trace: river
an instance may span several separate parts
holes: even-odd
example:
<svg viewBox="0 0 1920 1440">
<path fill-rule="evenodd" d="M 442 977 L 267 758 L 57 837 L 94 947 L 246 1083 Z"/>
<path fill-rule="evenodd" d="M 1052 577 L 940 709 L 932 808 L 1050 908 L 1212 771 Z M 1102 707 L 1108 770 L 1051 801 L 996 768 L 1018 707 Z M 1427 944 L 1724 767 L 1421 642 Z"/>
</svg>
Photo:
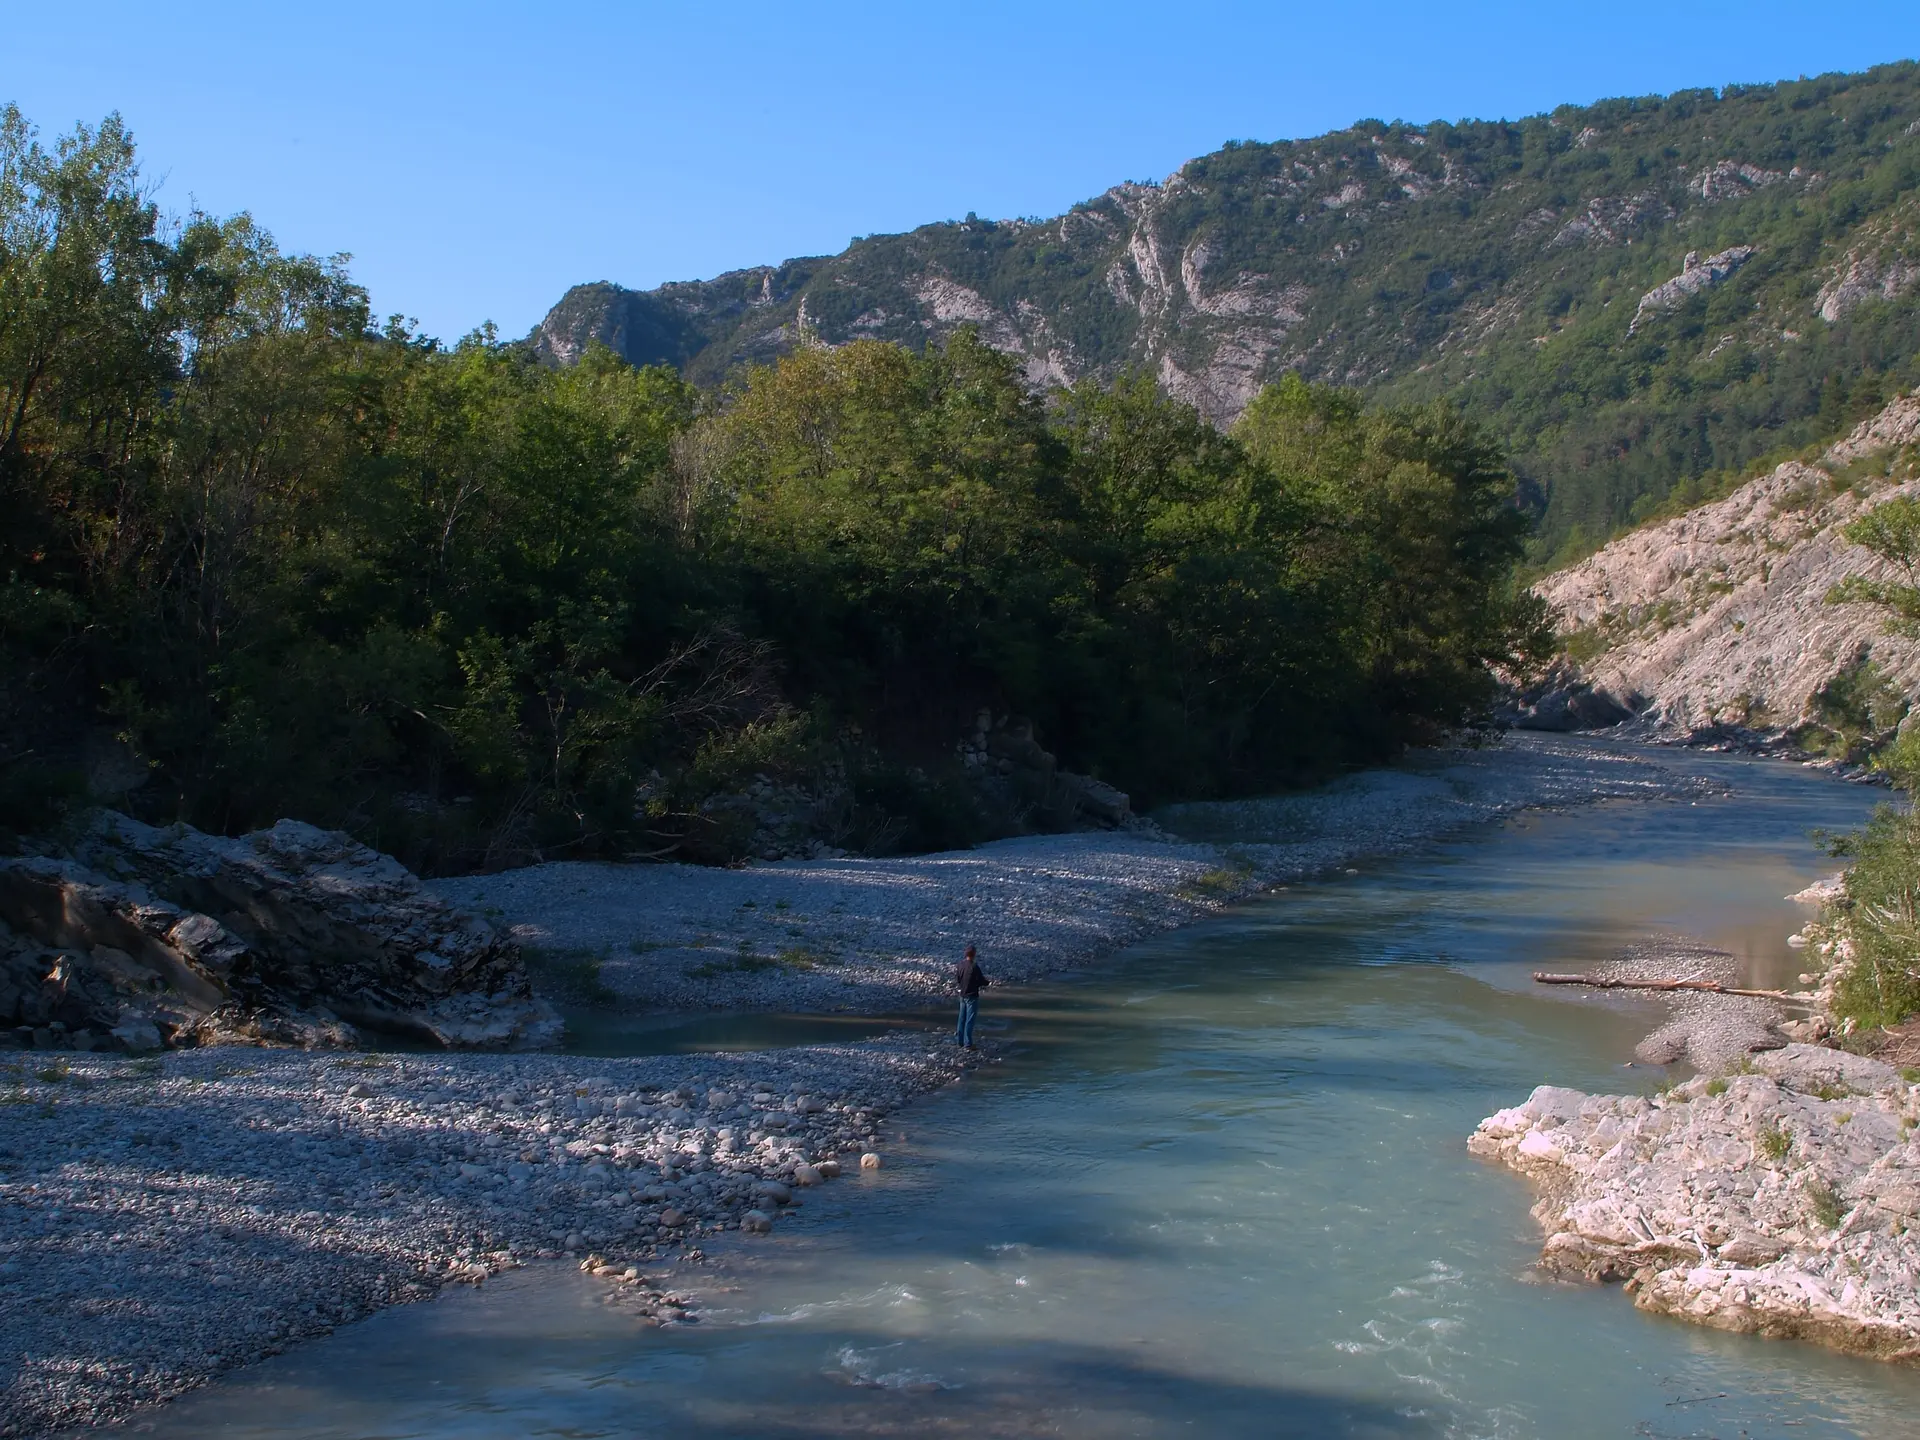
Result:
<svg viewBox="0 0 1920 1440">
<path fill-rule="evenodd" d="M 1543 1082 L 1610 1090 L 1651 1088 L 1660 1072 L 1623 1065 L 1660 1010 L 1642 1001 L 1537 992 L 1528 971 L 1575 968 L 1655 931 L 1678 931 L 1740 954 L 1752 979 L 1775 984 L 1799 968 L 1784 939 L 1806 917 L 1781 898 L 1829 869 L 1808 832 L 1855 826 L 1882 796 L 1777 763 L 1687 754 L 1674 762 L 1714 778 L 1728 793 L 1696 802 L 1610 804 L 1485 827 L 1427 851 L 1274 893 L 1055 983 L 989 993 L 986 1024 L 1005 1059 L 905 1113 L 884 1140 L 887 1168 L 807 1193 L 805 1211 L 767 1239 L 731 1238 L 673 1280 L 702 1299 L 702 1323 L 653 1329 L 599 1303 L 605 1286 L 565 1267 L 537 1266 L 428 1304 L 391 1311 L 237 1375 L 150 1416 L 151 1435 L 350 1440 L 758 1436 L 1364 1437 L 1893 1436 L 1920 1434 L 1920 1372 L 1640 1315 L 1618 1288 L 1545 1283 L 1529 1271 L 1540 1242 L 1524 1181 L 1468 1157 L 1463 1142 L 1479 1119 Z"/>
</svg>

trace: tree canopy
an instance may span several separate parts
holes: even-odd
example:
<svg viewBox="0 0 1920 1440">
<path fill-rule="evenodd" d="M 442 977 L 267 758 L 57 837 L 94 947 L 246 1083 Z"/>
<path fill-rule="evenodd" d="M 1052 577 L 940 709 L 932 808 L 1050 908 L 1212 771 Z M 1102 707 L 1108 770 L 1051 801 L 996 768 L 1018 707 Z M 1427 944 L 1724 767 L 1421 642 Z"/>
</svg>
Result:
<svg viewBox="0 0 1920 1440">
<path fill-rule="evenodd" d="M 483 331 L 445 348 L 394 320 L 376 328 L 342 261 L 285 256 L 249 217 L 164 219 L 143 195 L 131 140 L 115 119 L 44 147 L 15 110 L 0 116 L 0 720 L 0 825 L 47 824 L 105 736 L 147 769 L 124 802 L 147 815 L 233 831 L 288 815 L 347 828 L 429 870 L 500 864 L 541 855 L 667 855 L 728 860 L 739 843 L 712 801 L 756 774 L 846 795 L 852 844 L 960 844 L 1021 823 L 967 789 L 954 744 L 978 709 L 1030 717 L 1062 760 L 1152 801 L 1296 784 L 1471 719 L 1490 695 L 1489 667 L 1538 653 L 1542 617 L 1512 582 L 1528 529 L 1498 447 L 1448 405 L 1370 409 L 1351 392 L 1284 381 L 1223 434 L 1139 373 L 1041 396 L 970 328 L 917 352 L 877 340 L 810 346 L 703 390 L 665 366 L 632 367 L 601 346 L 562 370 Z"/>
</svg>

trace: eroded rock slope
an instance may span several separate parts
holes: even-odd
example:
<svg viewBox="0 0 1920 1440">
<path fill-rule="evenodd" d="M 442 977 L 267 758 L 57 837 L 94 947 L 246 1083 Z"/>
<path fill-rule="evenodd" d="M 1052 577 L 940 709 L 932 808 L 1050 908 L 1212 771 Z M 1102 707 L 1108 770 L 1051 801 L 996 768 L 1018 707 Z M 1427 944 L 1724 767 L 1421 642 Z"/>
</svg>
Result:
<svg viewBox="0 0 1920 1440">
<path fill-rule="evenodd" d="M 1587 657 L 1521 720 L 1553 728 L 1584 728 L 1632 713 L 1660 732 L 1687 733 L 1716 725 L 1788 730 L 1811 715 L 1817 693 L 1836 676 L 1869 658 L 1909 698 L 1920 693 L 1920 643 L 1885 635 L 1881 615 L 1870 606 L 1826 604 L 1826 594 L 1848 574 L 1883 575 L 1886 568 L 1841 533 L 1859 515 L 1897 496 L 1920 494 L 1914 463 L 1920 448 L 1920 394 L 1899 398 L 1811 463 L 1788 461 L 1721 500 L 1629 534 L 1535 587 L 1556 610 L 1575 654 Z M 1566 702 L 1589 694 L 1603 703 L 1571 707 Z"/>
</svg>

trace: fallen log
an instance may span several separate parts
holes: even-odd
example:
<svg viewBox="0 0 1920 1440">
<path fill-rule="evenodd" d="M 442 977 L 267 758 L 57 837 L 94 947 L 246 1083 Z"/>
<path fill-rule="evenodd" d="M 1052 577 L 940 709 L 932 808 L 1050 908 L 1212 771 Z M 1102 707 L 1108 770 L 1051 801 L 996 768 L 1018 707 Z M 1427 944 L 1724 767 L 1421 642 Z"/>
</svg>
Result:
<svg viewBox="0 0 1920 1440">
<path fill-rule="evenodd" d="M 1733 987 L 1705 980 L 1639 979 L 1544 972 L 1535 972 L 1532 977 L 1537 983 L 1553 985 L 1575 985 L 1612 989 L 1631 989 L 1667 992 L 1676 991 L 1689 991 L 1776 1000 L 1805 1006 L 1809 1002 L 1801 996 L 1779 990 Z"/>
</svg>

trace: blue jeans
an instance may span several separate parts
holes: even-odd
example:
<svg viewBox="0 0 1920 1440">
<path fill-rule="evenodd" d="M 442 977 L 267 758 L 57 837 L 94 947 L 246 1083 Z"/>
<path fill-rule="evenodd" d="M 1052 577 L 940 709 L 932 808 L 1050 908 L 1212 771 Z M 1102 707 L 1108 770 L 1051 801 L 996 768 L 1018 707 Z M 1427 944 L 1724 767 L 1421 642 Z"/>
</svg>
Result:
<svg viewBox="0 0 1920 1440">
<path fill-rule="evenodd" d="M 973 1044 L 973 1033 L 978 1011 L 978 996 L 963 996 L 960 1001 L 958 1021 L 956 1028 L 956 1040 L 960 1045 L 971 1048 Z"/>
</svg>

